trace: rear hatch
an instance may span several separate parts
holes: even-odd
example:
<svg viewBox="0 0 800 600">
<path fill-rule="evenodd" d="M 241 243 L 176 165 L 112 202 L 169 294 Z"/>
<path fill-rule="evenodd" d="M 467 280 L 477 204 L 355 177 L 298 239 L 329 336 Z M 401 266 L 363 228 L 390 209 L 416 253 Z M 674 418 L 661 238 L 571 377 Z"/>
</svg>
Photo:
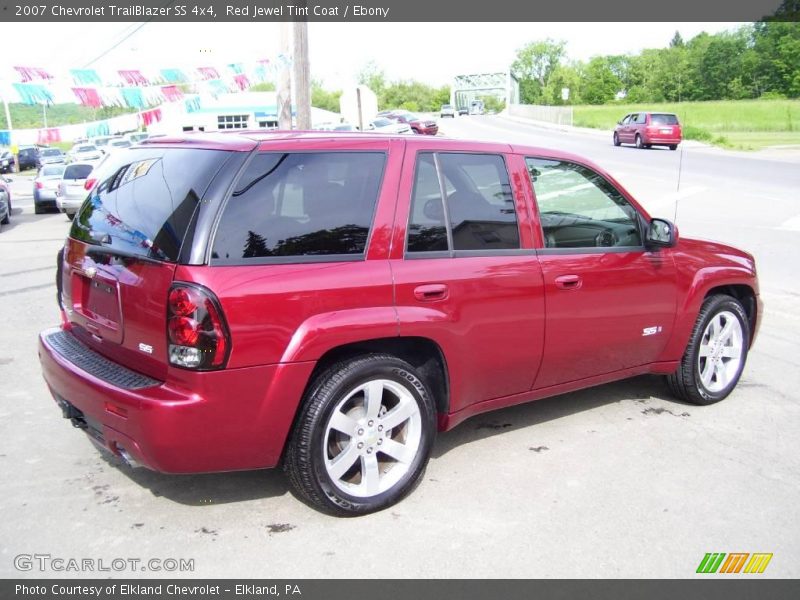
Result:
<svg viewBox="0 0 800 600">
<path fill-rule="evenodd" d="M 116 151 L 92 176 L 96 182 L 74 220 L 65 248 L 61 277 L 61 300 L 74 334 L 86 344 L 110 359 L 157 379 L 164 379 L 167 369 L 166 313 L 167 297 L 183 242 L 192 226 L 193 217 L 211 182 L 231 154 L 227 151 L 169 147 L 146 146 Z"/>
<path fill-rule="evenodd" d="M 78 198 L 86 195 L 86 191 L 84 187 L 87 179 L 92 170 L 93 166 L 86 164 L 72 164 L 67 166 L 62 176 L 60 195 L 72 199 Z"/>
<path fill-rule="evenodd" d="M 655 130 L 658 138 L 668 138 L 681 139 L 682 133 L 680 124 L 675 114 L 661 113 L 652 113 L 650 123 L 650 129 Z"/>
</svg>

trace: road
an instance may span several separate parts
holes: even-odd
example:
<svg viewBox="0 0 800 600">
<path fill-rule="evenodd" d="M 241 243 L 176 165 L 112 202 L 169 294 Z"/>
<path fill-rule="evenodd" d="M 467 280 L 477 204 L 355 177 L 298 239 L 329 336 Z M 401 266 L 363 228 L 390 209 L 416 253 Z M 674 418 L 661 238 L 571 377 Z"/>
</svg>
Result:
<svg viewBox="0 0 800 600">
<path fill-rule="evenodd" d="M 439 437 L 424 481 L 408 500 L 384 512 L 356 519 L 336 519 L 316 513 L 291 495 L 282 473 L 275 471 L 173 477 L 120 467 L 101 458 L 88 441 L 61 418 L 41 378 L 36 353 L 36 332 L 58 322 L 53 282 L 55 254 L 69 227 L 62 214 L 34 215 L 30 197 L 16 195 L 13 225 L 0 231 L 0 379 L 5 382 L 0 398 L 0 475 L 4 490 L 0 504 L 0 576 L 81 576 L 73 572 L 17 572 L 13 564 L 14 555 L 41 553 L 64 558 L 194 559 L 195 570 L 179 575 L 246 577 L 691 577 L 706 552 L 770 552 L 775 555 L 763 577 L 800 576 L 800 409 L 800 311 L 797 254 L 800 249 L 800 197 L 797 165 L 693 147 L 683 151 L 680 190 L 676 184 L 681 152 L 613 148 L 608 137 L 555 132 L 497 118 L 464 117 L 441 124 L 447 135 L 558 147 L 585 155 L 607 168 L 654 213 L 672 218 L 677 200 L 680 234 L 710 237 L 740 245 L 756 255 L 767 313 L 740 385 L 726 401 L 706 408 L 673 401 L 659 378 L 642 377 L 473 418 Z M 14 193 L 27 192 L 30 182 L 14 182 Z M 126 570 L 101 576 L 142 574 Z"/>
</svg>

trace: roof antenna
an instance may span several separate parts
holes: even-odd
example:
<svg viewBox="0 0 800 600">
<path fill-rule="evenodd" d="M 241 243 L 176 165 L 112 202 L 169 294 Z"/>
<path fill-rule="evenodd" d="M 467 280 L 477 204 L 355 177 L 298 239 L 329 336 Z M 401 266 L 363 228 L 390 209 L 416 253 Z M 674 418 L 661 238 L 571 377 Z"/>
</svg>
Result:
<svg viewBox="0 0 800 600">
<path fill-rule="evenodd" d="M 673 223 L 677 223 L 678 204 L 681 197 L 678 194 L 680 190 L 681 177 L 682 169 L 682 161 L 684 152 L 682 144 L 680 150 L 679 163 L 678 176 L 677 180 L 676 195 Z"/>
</svg>

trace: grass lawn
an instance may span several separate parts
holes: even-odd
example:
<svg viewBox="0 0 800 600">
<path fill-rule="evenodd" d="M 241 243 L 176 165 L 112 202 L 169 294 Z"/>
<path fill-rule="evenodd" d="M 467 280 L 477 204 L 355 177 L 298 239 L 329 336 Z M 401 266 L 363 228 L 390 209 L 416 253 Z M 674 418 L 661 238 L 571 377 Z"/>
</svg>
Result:
<svg viewBox="0 0 800 600">
<path fill-rule="evenodd" d="M 637 104 L 585 105 L 574 107 L 574 126 L 613 129 L 617 121 L 629 112 L 644 111 L 663 111 L 677 114 L 683 126 L 685 138 L 704 141 L 731 148 L 753 150 L 776 145 L 800 145 L 800 100 L 743 100 L 730 101 Z"/>
</svg>

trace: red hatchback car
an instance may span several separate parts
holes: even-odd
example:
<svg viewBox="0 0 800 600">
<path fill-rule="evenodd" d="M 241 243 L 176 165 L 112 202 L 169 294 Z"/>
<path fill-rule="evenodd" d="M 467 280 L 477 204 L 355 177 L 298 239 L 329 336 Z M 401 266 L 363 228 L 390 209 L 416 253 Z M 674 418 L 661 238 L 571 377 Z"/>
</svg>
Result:
<svg viewBox="0 0 800 600">
<path fill-rule="evenodd" d="M 118 150 L 103 164 L 60 253 L 57 280 L 63 323 L 40 334 L 39 353 L 44 377 L 63 414 L 102 448 L 127 462 L 170 474 L 283 467 L 298 493 L 320 509 L 337 514 L 360 514 L 388 507 L 413 489 L 425 469 L 436 434 L 476 414 L 645 373 L 664 374 L 678 398 L 705 405 L 726 398 L 738 381 L 760 322 L 761 302 L 753 257 L 727 245 L 680 238 L 671 222 L 653 218 L 605 171 L 577 156 L 539 148 L 416 137 L 363 134 L 234 132 L 148 140 L 135 148 Z"/>
<path fill-rule="evenodd" d="M 650 148 L 655 145 L 668 146 L 670 150 L 676 150 L 682 139 L 682 131 L 677 115 L 670 113 L 639 112 L 627 115 L 619 121 L 613 135 L 613 142 L 615 146 L 619 146 L 623 143 L 635 144 L 637 148 Z"/>
</svg>

